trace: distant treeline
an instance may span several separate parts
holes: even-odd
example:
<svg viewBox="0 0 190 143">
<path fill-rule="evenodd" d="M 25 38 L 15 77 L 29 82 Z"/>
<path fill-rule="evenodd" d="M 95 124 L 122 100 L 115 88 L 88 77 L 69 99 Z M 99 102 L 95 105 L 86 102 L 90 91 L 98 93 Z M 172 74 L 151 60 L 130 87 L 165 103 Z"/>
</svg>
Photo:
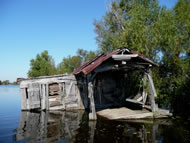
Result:
<svg viewBox="0 0 190 143">
<path fill-rule="evenodd" d="M 1 81 L 0 79 L 0 85 L 17 85 L 19 83 L 15 82 L 11 82 L 8 80 Z"/>
</svg>

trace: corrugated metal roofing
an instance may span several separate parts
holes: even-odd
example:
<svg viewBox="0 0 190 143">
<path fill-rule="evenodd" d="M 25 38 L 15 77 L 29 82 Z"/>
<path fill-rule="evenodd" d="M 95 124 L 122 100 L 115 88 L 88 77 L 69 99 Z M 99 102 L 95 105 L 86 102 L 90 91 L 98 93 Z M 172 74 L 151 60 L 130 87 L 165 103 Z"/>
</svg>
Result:
<svg viewBox="0 0 190 143">
<path fill-rule="evenodd" d="M 78 68 L 72 73 L 75 74 L 75 75 L 81 73 L 79 72 L 83 72 L 86 75 L 92 71 L 100 65 L 105 61 L 109 59 L 113 55 L 117 54 L 123 50 L 124 49 L 118 49 L 108 54 L 101 54 L 96 57 L 88 62 L 84 64 Z M 159 65 L 150 60 L 146 58 L 142 55 L 139 54 L 134 51 L 127 50 L 129 51 L 129 54 L 138 54 L 138 57 L 146 61 L 147 62 L 157 66 Z"/>
</svg>

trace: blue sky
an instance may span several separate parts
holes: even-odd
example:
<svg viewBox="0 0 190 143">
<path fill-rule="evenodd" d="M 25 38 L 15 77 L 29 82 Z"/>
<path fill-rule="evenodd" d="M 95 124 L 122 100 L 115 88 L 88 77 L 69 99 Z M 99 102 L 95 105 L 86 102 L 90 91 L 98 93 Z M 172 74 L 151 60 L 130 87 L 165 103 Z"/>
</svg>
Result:
<svg viewBox="0 0 190 143">
<path fill-rule="evenodd" d="M 6 80 L 15 81 L 17 77 L 27 77 L 27 73 L 30 67 L 30 60 L 43 51 L 48 50 L 49 54 L 54 58 L 56 65 L 62 61 L 63 57 L 67 57 L 69 55 L 75 55 L 78 48 L 89 50 L 97 50 L 97 45 L 95 40 L 96 34 L 95 36 L 93 22 L 95 19 L 99 19 L 105 14 L 106 10 L 106 6 L 109 2 L 109 0 L 71 0 L 73 1 L 65 0 L 0 0 L 0 80 Z M 165 5 L 169 8 L 173 7 L 177 0 L 160 0 L 160 5 Z"/>
</svg>

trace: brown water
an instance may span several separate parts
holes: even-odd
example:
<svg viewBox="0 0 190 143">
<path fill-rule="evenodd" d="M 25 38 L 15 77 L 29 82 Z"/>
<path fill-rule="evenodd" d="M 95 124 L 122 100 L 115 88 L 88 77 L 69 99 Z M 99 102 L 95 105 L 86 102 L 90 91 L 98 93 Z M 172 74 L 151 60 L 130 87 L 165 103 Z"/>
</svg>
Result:
<svg viewBox="0 0 190 143">
<path fill-rule="evenodd" d="M 28 143 L 39 142 L 58 142 L 71 143 L 69 142 L 83 143 L 87 142 L 94 143 L 140 143 L 150 143 L 154 142 L 163 143 L 190 143 L 190 131 L 188 119 L 184 120 L 180 118 L 167 120 L 139 120 L 138 122 L 134 120 L 130 121 L 112 121 L 103 119 L 99 116 L 97 121 L 88 121 L 88 113 L 83 111 L 73 112 L 20 112 L 20 105 L 19 86 L 0 86 L 0 143 L 14 142 L 18 142 L 20 143 L 24 142 Z"/>
</svg>

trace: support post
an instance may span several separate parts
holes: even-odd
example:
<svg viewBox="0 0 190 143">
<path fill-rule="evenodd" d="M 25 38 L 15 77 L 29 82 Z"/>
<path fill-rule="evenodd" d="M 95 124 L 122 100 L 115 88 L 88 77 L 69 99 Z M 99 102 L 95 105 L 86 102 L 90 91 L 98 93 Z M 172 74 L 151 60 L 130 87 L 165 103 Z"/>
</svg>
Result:
<svg viewBox="0 0 190 143">
<path fill-rule="evenodd" d="M 47 82 L 46 87 L 45 91 L 46 89 L 46 110 L 49 110 L 49 84 Z"/>
<path fill-rule="evenodd" d="M 89 82 L 88 85 L 88 96 L 90 100 L 90 105 L 91 113 L 89 113 L 89 120 L 97 120 L 97 114 L 96 116 L 95 106 L 93 94 L 93 87 L 92 82 Z"/>
<path fill-rule="evenodd" d="M 60 90 L 61 101 L 63 108 L 64 111 L 66 109 L 65 100 L 66 93 L 65 92 L 65 83 L 63 83 L 65 82 L 61 83 L 60 82 L 59 87 L 61 91 Z"/>
<path fill-rule="evenodd" d="M 154 85 L 152 78 L 152 74 L 150 70 L 149 73 L 147 75 L 150 86 L 151 89 L 154 96 L 155 97 L 157 97 L 157 95 Z"/>
<path fill-rule="evenodd" d="M 21 106 L 21 110 L 28 110 L 27 105 L 27 99 L 28 101 L 27 97 L 27 93 L 25 92 L 27 92 L 27 88 L 22 88 L 21 90 L 20 88 L 21 98 L 21 104 L 22 102 Z"/>
<path fill-rule="evenodd" d="M 42 96 L 41 101 L 41 110 L 46 110 L 47 105 L 45 104 L 47 104 L 47 100 L 48 100 L 46 96 L 45 84 L 41 84 L 40 86 L 41 90 L 41 95 L 42 93 L 41 98 Z"/>
<path fill-rule="evenodd" d="M 147 78 L 145 74 L 144 73 L 143 82 L 143 91 L 142 95 L 143 101 L 143 109 L 146 103 L 147 97 L 147 93 L 146 88 Z"/>
<path fill-rule="evenodd" d="M 152 112 L 156 112 L 158 110 L 156 105 L 155 102 L 155 97 L 157 96 L 155 88 L 153 82 L 152 78 L 151 71 L 148 73 L 147 74 L 148 81 L 149 87 L 149 97 L 150 99 Z"/>
</svg>

